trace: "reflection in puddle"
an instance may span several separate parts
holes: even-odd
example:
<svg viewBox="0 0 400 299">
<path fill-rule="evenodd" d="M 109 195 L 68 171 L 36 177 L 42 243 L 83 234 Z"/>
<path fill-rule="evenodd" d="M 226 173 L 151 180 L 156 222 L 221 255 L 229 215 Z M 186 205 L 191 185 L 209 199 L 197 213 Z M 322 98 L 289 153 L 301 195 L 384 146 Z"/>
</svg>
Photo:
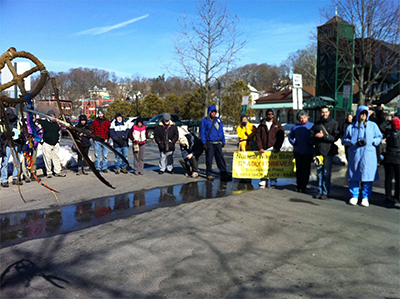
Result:
<svg viewBox="0 0 400 299">
<path fill-rule="evenodd" d="M 177 205 L 182 203 L 195 201 L 205 199 L 223 197 L 235 194 L 252 191 L 258 189 L 258 184 L 259 180 L 254 180 L 250 183 L 243 183 L 238 180 L 230 182 L 224 182 L 217 180 L 211 181 L 206 181 L 192 182 L 185 184 L 164 187 L 148 190 L 121 194 L 109 197 L 99 198 L 54 209 L 50 209 L 2 214 L 0 216 L 1 248 L 24 242 L 31 239 L 47 237 L 79 230 L 147 211 L 160 207 Z M 279 185 L 293 184 L 294 179 L 281 179 L 277 181 Z"/>
</svg>

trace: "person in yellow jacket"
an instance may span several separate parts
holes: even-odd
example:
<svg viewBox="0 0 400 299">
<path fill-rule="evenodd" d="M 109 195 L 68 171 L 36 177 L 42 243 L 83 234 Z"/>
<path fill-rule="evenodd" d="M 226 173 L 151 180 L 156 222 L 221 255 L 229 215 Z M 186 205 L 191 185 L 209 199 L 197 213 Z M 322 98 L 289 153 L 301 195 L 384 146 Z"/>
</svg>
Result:
<svg viewBox="0 0 400 299">
<path fill-rule="evenodd" d="M 256 127 L 255 129 L 254 125 L 249 122 L 246 116 L 241 116 L 241 125 L 237 128 L 237 132 L 239 139 L 238 151 L 252 151 L 252 143 L 255 137 Z"/>
</svg>

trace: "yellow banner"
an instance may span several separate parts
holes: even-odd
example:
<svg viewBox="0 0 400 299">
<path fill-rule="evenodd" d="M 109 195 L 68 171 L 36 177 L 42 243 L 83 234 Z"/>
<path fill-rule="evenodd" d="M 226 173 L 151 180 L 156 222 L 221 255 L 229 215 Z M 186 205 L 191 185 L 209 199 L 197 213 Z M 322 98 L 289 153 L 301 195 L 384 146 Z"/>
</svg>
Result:
<svg viewBox="0 0 400 299">
<path fill-rule="evenodd" d="M 295 177 L 295 165 L 293 152 L 283 152 L 275 153 L 271 151 L 267 151 L 263 153 L 256 151 L 249 151 L 245 152 L 235 152 L 234 154 L 232 168 L 232 174 L 234 178 L 290 178 Z"/>
</svg>

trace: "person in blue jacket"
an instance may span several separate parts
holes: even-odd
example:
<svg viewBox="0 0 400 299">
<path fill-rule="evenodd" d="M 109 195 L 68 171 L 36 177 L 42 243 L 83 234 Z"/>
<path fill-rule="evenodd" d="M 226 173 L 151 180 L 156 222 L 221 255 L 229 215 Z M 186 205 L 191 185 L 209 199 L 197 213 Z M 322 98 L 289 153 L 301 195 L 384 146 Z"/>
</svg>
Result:
<svg viewBox="0 0 400 299">
<path fill-rule="evenodd" d="M 217 166 L 220 171 L 222 181 L 229 181 L 232 179 L 230 175 L 228 175 L 226 168 L 226 164 L 223 156 L 222 149 L 225 145 L 225 137 L 223 129 L 223 124 L 220 118 L 216 116 L 217 111 L 215 105 L 210 105 L 208 108 L 208 115 L 202 119 L 200 130 L 200 134 L 201 140 L 203 147 L 206 153 L 206 174 L 208 180 L 213 180 L 212 171 L 212 167 L 213 157 L 215 157 L 216 162 Z"/>
<path fill-rule="evenodd" d="M 302 110 L 297 113 L 297 120 L 299 121 L 291 130 L 288 136 L 289 142 L 293 145 L 293 149 L 296 166 L 296 176 L 297 186 L 296 191 L 299 192 L 306 193 L 306 188 L 309 181 L 310 172 L 312 159 L 313 159 L 314 147 L 312 142 L 310 139 L 310 131 L 314 124 L 308 121 L 308 113 Z"/>
<path fill-rule="evenodd" d="M 357 206 L 360 189 L 359 183 L 362 182 L 362 198 L 361 205 L 365 207 L 369 207 L 369 198 L 372 192 L 372 182 L 379 179 L 378 172 L 378 164 L 375 147 L 381 143 L 383 136 L 377 124 L 369 120 L 369 111 L 367 106 L 359 106 L 356 113 L 356 121 L 355 121 L 349 125 L 343 138 L 343 144 L 349 146 L 349 155 L 347 177 L 349 181 L 349 190 L 351 194 L 351 198 L 349 204 Z"/>
<path fill-rule="evenodd" d="M 128 138 L 130 129 L 127 123 L 124 121 L 121 113 L 117 112 L 115 118 L 111 124 L 110 129 L 110 136 L 113 141 L 114 149 L 120 153 L 128 160 Z M 121 172 L 125 174 L 129 174 L 127 169 L 128 165 L 123 161 L 121 162 L 122 159 L 116 155 L 115 158 L 115 174 L 119 174 Z"/>
</svg>

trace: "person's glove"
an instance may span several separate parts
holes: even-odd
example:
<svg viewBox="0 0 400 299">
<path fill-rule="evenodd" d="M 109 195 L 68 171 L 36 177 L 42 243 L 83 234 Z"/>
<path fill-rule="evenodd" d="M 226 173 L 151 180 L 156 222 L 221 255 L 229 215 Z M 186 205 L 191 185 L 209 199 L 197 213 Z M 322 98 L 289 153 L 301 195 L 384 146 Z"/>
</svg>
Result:
<svg viewBox="0 0 400 299">
<path fill-rule="evenodd" d="M 225 145 L 225 144 L 226 143 L 222 143 L 221 145 L 223 149 Z"/>
<path fill-rule="evenodd" d="M 204 145 L 203 143 L 203 148 L 206 152 L 208 149 L 208 147 L 206 143 Z"/>
</svg>

